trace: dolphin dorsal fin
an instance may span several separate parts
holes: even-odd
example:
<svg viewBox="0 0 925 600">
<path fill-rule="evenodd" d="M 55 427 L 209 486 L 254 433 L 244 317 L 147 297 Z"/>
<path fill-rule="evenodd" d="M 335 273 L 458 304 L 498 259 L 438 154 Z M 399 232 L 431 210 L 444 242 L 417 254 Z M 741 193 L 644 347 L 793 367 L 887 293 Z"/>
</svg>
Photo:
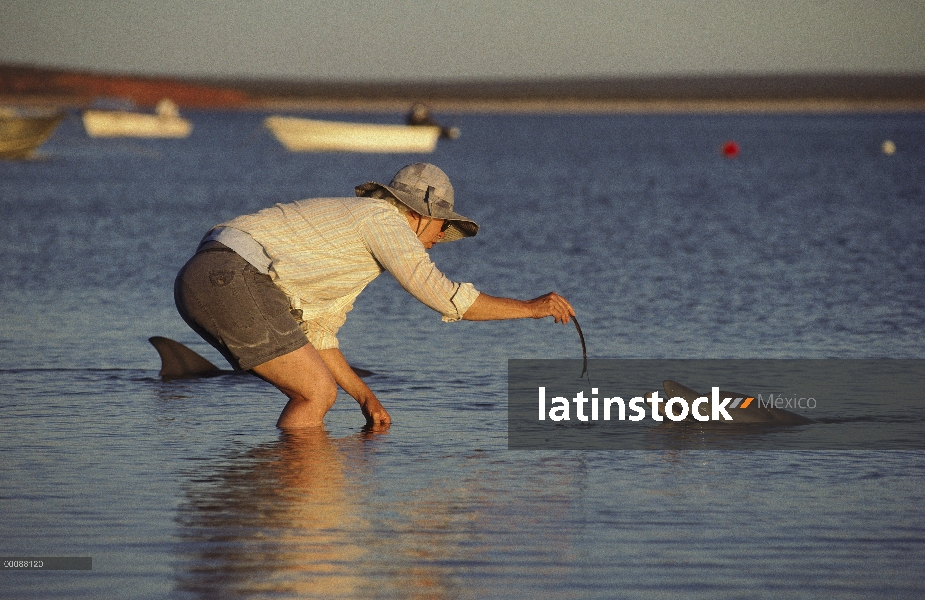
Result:
<svg viewBox="0 0 925 600">
<path fill-rule="evenodd" d="M 170 379 L 200 376 L 220 371 L 220 369 L 206 359 L 182 344 L 168 338 L 155 336 L 148 339 L 161 357 L 162 366 L 159 375 L 165 379 Z"/>
<path fill-rule="evenodd" d="M 702 396 L 700 393 L 677 382 L 670 380 L 665 380 L 663 383 L 663 388 L 666 394 L 666 398 L 679 397 L 691 402 Z"/>
</svg>

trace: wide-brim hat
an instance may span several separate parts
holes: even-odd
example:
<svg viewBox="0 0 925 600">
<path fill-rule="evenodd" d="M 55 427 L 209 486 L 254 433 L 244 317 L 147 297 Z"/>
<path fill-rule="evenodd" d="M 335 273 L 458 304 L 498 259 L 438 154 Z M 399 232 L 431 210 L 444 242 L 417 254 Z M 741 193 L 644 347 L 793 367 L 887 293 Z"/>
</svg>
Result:
<svg viewBox="0 0 925 600">
<path fill-rule="evenodd" d="M 356 187 L 355 191 L 357 196 L 367 196 L 376 190 L 381 190 L 422 216 L 447 220 L 449 224 L 442 238 L 436 242 L 448 242 L 477 235 L 479 227 L 473 220 L 454 212 L 454 191 L 448 177 L 440 168 L 428 163 L 415 163 L 404 167 L 397 172 L 388 186 L 375 182 L 368 182 Z"/>
</svg>

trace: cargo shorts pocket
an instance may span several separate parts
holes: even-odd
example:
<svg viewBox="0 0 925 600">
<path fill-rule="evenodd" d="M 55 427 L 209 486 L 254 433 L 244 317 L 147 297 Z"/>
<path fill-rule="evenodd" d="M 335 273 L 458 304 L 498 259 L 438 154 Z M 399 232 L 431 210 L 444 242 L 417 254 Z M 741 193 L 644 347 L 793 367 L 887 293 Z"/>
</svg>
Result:
<svg viewBox="0 0 925 600">
<path fill-rule="evenodd" d="M 220 270 L 213 270 L 209 271 L 209 279 L 213 287 L 223 287 L 233 283 L 235 276 L 235 270 L 218 269 Z"/>
</svg>

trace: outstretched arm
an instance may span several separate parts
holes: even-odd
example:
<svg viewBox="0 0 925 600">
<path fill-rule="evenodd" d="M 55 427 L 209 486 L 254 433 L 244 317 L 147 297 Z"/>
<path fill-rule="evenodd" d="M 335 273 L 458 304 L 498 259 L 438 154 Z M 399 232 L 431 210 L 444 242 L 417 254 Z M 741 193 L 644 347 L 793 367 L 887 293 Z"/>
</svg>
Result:
<svg viewBox="0 0 925 600">
<path fill-rule="evenodd" d="M 531 318 L 538 319 L 550 316 L 554 317 L 556 322 L 568 323 L 571 316 L 575 315 L 575 311 L 567 300 L 553 292 L 527 301 L 508 298 L 490 296 L 482 292 L 463 315 L 463 319 L 474 321 L 515 319 L 524 318 Z"/>
</svg>

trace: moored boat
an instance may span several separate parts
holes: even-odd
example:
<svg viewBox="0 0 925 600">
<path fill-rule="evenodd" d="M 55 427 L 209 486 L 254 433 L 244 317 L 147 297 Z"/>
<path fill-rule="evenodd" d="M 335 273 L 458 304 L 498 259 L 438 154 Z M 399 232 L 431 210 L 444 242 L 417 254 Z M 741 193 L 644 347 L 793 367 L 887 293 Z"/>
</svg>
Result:
<svg viewBox="0 0 925 600">
<path fill-rule="evenodd" d="M 271 116 L 265 119 L 265 125 L 285 148 L 291 151 L 331 151 L 401 153 L 428 153 L 434 150 L 441 133 L 440 127 L 358 123 L 320 120 L 292 117 Z"/>
<path fill-rule="evenodd" d="M 424 104 L 418 103 L 413 105 L 406 118 L 407 124 L 417 126 L 436 126 L 440 128 L 441 133 L 440 137 L 448 139 L 457 139 L 460 134 L 459 128 L 455 126 L 445 126 L 435 120 L 431 114 L 430 109 Z"/>
<path fill-rule="evenodd" d="M 92 137 L 132 137 L 155 138 L 184 138 L 190 135 L 192 128 L 191 122 L 181 117 L 175 104 L 167 98 L 158 103 L 154 114 L 122 110 L 84 110 L 83 120 L 86 131 Z"/>
<path fill-rule="evenodd" d="M 23 113 L 15 109 L 0 107 L 0 158 L 11 159 L 28 158 L 54 131 L 65 115 L 61 112 L 47 113 Z"/>
</svg>

